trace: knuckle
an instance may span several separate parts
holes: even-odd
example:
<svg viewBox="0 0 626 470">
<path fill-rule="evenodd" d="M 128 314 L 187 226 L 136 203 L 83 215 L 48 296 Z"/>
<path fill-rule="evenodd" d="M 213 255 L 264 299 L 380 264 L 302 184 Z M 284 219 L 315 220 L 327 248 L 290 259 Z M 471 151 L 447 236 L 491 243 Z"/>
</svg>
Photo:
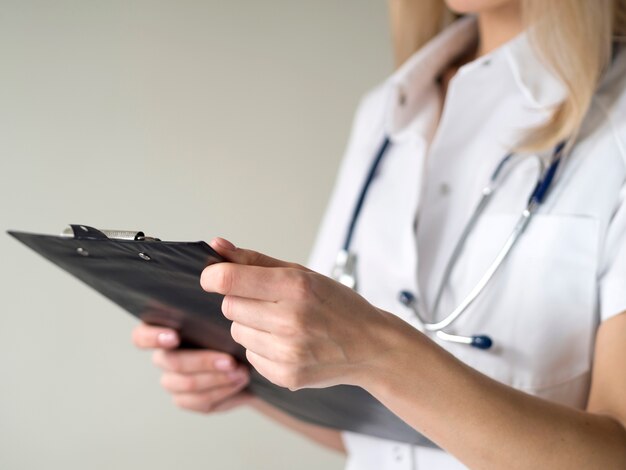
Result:
<svg viewBox="0 0 626 470">
<path fill-rule="evenodd" d="M 199 351 L 196 357 L 196 372 L 206 372 L 214 370 L 214 365 L 215 357 L 213 353 L 208 351 Z"/>
<path fill-rule="evenodd" d="M 132 330 L 131 338 L 134 345 L 140 348 L 151 348 L 156 346 L 156 339 L 152 330 L 144 324 L 140 324 Z"/>
<path fill-rule="evenodd" d="M 302 370 L 301 369 L 297 369 L 294 373 L 292 373 L 291 379 L 289 383 L 287 384 L 288 388 L 292 391 L 295 391 L 301 389 L 304 385 L 305 384 L 304 379 L 304 374 Z"/>
<path fill-rule="evenodd" d="M 293 292 L 295 297 L 300 300 L 305 300 L 309 298 L 310 292 L 310 282 L 308 277 L 303 273 L 297 272 L 292 281 L 293 285 Z"/>
<path fill-rule="evenodd" d="M 230 264 L 224 263 L 219 264 L 221 265 L 216 265 L 215 287 L 219 293 L 225 294 L 231 291 L 234 283 L 234 272 Z"/>
<path fill-rule="evenodd" d="M 276 326 L 276 334 L 287 337 L 292 337 L 298 334 L 299 332 L 298 328 L 290 321 L 284 321 Z"/>
<path fill-rule="evenodd" d="M 281 316 L 280 322 L 276 327 L 276 333 L 282 336 L 289 337 L 297 337 L 305 335 L 307 331 L 311 328 L 313 320 L 309 311 L 301 306 L 297 305 L 292 305 L 289 311 Z"/>
<path fill-rule="evenodd" d="M 163 358 L 164 360 L 164 366 L 169 370 L 176 372 L 180 372 L 182 369 L 182 362 L 181 358 L 177 355 L 173 354 L 165 354 Z"/>
<path fill-rule="evenodd" d="M 301 342 L 296 342 L 286 347 L 283 353 L 283 362 L 290 364 L 299 364 L 303 362 L 307 358 L 308 354 L 307 349 Z"/>
<path fill-rule="evenodd" d="M 213 269 L 215 269 L 215 265 L 212 265 L 205 267 L 201 273 L 200 278 L 200 284 L 203 290 L 208 291 L 212 290 L 211 289 L 210 282 L 209 284 L 210 278 L 210 274 Z"/>
<path fill-rule="evenodd" d="M 279 369 L 275 371 L 272 375 L 267 377 L 269 379 L 276 385 L 282 387 L 287 388 L 290 378 L 289 373 L 287 367 L 284 366 Z"/>
<path fill-rule="evenodd" d="M 211 360 L 212 354 L 205 351 L 194 351 L 187 359 L 186 363 L 184 365 L 184 370 L 188 372 L 203 372 L 212 370 Z"/>
<path fill-rule="evenodd" d="M 245 351 L 245 355 L 248 362 L 252 365 L 254 365 L 255 359 L 250 350 L 246 349 Z"/>
<path fill-rule="evenodd" d="M 252 250 L 247 250 L 246 256 L 246 260 L 247 264 L 254 265 L 262 265 L 265 260 L 265 256 L 259 252 Z"/>
<path fill-rule="evenodd" d="M 311 321 L 311 317 L 308 311 L 298 308 L 294 308 L 290 319 L 292 326 L 295 330 L 297 334 L 301 334 L 308 330 Z"/>
<path fill-rule="evenodd" d="M 140 330 L 138 329 L 141 327 L 136 327 L 132 330 L 131 335 L 131 340 L 133 344 L 137 347 L 142 347 L 143 343 Z"/>
<path fill-rule="evenodd" d="M 218 352 L 211 351 L 207 351 L 202 353 L 199 360 L 200 366 L 203 371 L 210 372 L 216 370 L 216 361 L 221 360 L 225 360 L 234 363 L 234 359 L 232 356 Z"/>
<path fill-rule="evenodd" d="M 223 314 L 227 319 L 232 320 L 231 315 L 232 309 L 232 305 L 233 299 L 229 296 L 227 295 L 223 297 L 221 308 Z"/>
<path fill-rule="evenodd" d="M 194 391 L 195 385 L 195 380 L 193 377 L 170 373 L 164 373 L 161 377 L 161 386 L 166 390 L 170 392 L 179 394 Z"/>
<path fill-rule="evenodd" d="M 303 375 L 301 369 L 291 365 L 283 366 L 279 372 L 277 378 L 277 385 L 287 388 L 292 391 L 294 391 L 301 388 L 303 382 L 302 379 Z"/>
<path fill-rule="evenodd" d="M 249 373 L 246 372 L 243 379 L 240 381 L 233 384 L 232 383 L 233 389 L 232 395 L 233 394 L 234 394 L 238 391 L 246 387 L 247 387 L 250 382 L 250 377 Z"/>
<path fill-rule="evenodd" d="M 241 343 L 242 340 L 241 335 L 241 329 L 239 324 L 235 322 L 234 321 L 231 325 L 230 330 L 231 336 L 235 342 L 242 344 Z"/>
<path fill-rule="evenodd" d="M 292 269 L 292 291 L 295 299 L 300 300 L 308 300 L 312 297 L 312 293 L 313 287 L 312 278 L 309 273 L 298 270 Z"/>
<path fill-rule="evenodd" d="M 214 408 L 218 403 L 232 394 L 232 392 L 228 389 L 223 388 L 219 389 L 213 390 L 207 393 L 206 398 L 206 404 L 212 408 Z"/>
<path fill-rule="evenodd" d="M 194 411 L 202 413 L 208 413 L 212 410 L 213 404 L 204 401 L 198 400 L 197 396 L 191 396 L 183 394 L 173 394 L 173 400 L 176 406 L 180 408 Z"/>
<path fill-rule="evenodd" d="M 305 272 L 309 272 L 310 270 L 304 266 L 298 263 L 293 262 L 289 262 L 291 263 L 288 263 L 288 266 L 294 269 Z"/>
<path fill-rule="evenodd" d="M 212 390 L 204 394 L 202 399 L 203 403 L 203 408 L 208 412 L 213 411 L 219 402 L 223 398 L 224 392 L 218 388 L 217 390 Z"/>
<path fill-rule="evenodd" d="M 231 264 L 223 262 L 211 265 L 205 268 L 202 272 L 200 279 L 200 283 L 203 289 L 208 292 L 215 292 L 224 294 L 228 292 L 232 286 L 233 270 Z"/>
<path fill-rule="evenodd" d="M 154 350 L 152 354 L 152 362 L 155 366 L 163 368 L 163 352 L 160 350 Z"/>
<path fill-rule="evenodd" d="M 196 390 L 198 385 L 197 380 L 193 375 L 189 375 L 185 376 L 180 377 L 180 388 L 186 392 L 192 392 Z"/>
</svg>

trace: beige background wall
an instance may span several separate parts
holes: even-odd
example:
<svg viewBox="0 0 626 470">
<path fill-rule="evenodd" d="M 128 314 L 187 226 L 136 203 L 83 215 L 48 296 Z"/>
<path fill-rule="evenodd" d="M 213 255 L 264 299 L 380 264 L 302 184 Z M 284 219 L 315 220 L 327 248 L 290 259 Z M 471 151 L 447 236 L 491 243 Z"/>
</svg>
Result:
<svg viewBox="0 0 626 470">
<path fill-rule="evenodd" d="M 207 239 L 218 234 L 278 257 L 304 262 L 312 243 L 348 133 L 351 117 L 359 96 L 386 76 L 392 66 L 384 0 L 149 1 L 113 0 L 0 0 L 0 227 L 56 233 L 68 223 L 84 223 L 98 227 L 141 229 L 168 239 Z M 342 468 L 343 459 L 284 431 L 246 409 L 210 417 L 178 411 L 158 385 L 158 374 L 146 353 L 136 351 L 129 342 L 134 319 L 2 233 L 0 237 L 0 469 L 134 469 L 209 468 L 213 469 Z"/>
</svg>

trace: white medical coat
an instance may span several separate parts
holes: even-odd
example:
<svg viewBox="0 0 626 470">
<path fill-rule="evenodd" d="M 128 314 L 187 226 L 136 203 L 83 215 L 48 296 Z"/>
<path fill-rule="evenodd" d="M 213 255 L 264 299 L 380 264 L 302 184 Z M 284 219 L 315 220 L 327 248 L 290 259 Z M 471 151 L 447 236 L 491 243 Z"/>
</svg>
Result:
<svg viewBox="0 0 626 470">
<path fill-rule="evenodd" d="M 376 152 L 386 134 L 393 142 L 370 189 L 353 238 L 353 250 L 358 254 L 358 291 L 376 306 L 393 313 L 417 327 L 413 313 L 397 300 L 400 289 L 414 291 L 429 310 L 452 250 L 497 162 L 516 144 L 525 131 L 543 123 L 565 95 L 565 89 L 537 57 L 524 33 L 491 53 L 462 66 L 449 85 L 443 111 L 436 78 L 450 61 L 477 39 L 475 18 L 459 19 L 410 58 L 395 74 L 364 97 L 357 111 L 345 157 L 309 263 L 314 270 L 330 275 L 337 252 L 341 248 L 355 202 Z M 568 406 L 584 409 L 589 389 L 594 338 L 600 323 L 626 309 L 626 54 L 619 54 L 597 93 L 573 152 L 568 156 L 547 199 L 492 282 L 465 314 L 446 331 L 465 335 L 487 334 L 495 341 L 492 350 L 485 351 L 432 338 L 466 364 L 507 385 Z M 475 227 L 445 289 L 437 318 L 447 315 L 477 282 L 505 241 L 525 205 L 538 171 L 536 162 L 530 159 L 517 166 L 497 193 Z M 446 453 L 343 431 L 342 435 L 349 453 L 348 470 L 454 469 L 465 467 Z"/>
</svg>

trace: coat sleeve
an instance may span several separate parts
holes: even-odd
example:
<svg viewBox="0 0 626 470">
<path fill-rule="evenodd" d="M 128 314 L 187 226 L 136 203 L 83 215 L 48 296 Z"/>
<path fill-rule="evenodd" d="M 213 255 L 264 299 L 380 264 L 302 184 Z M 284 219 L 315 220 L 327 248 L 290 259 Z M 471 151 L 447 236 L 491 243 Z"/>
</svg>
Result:
<svg viewBox="0 0 626 470">
<path fill-rule="evenodd" d="M 356 199 L 375 151 L 382 141 L 384 135 L 382 123 L 383 119 L 385 88 L 381 85 L 368 93 L 361 99 L 354 117 L 347 147 L 343 157 L 330 199 L 307 264 L 311 269 L 330 276 L 336 256 L 342 245 Z"/>
</svg>

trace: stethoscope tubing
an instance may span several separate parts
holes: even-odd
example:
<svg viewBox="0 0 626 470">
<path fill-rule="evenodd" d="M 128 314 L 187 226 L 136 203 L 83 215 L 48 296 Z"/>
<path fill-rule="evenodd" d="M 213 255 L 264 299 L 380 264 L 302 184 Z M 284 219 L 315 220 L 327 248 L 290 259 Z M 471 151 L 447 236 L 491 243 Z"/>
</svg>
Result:
<svg viewBox="0 0 626 470">
<path fill-rule="evenodd" d="M 473 303 L 485 289 L 502 265 L 526 229 L 539 206 L 543 203 L 553 182 L 561 161 L 566 142 L 562 141 L 555 147 L 550 164 L 546 170 L 542 159 L 535 155 L 539 163 L 539 176 L 526 204 L 511 233 L 483 275 L 457 307 L 441 321 L 427 321 L 422 314 L 418 301 L 410 291 L 401 291 L 399 295 L 400 302 L 411 309 L 423 329 L 433 333 L 443 340 L 466 344 L 482 349 L 489 349 L 492 345 L 492 339 L 486 335 L 461 336 L 442 331 L 454 323 Z M 338 255 L 338 262 L 333 273 L 336 279 L 352 288 L 356 288 L 356 276 L 355 272 L 356 256 L 350 252 L 350 248 L 356 225 L 362 211 L 365 199 L 391 144 L 390 137 L 385 137 L 375 156 L 357 200 L 342 249 Z M 435 319 L 445 287 L 460 256 L 466 241 L 494 193 L 515 165 L 511 164 L 515 157 L 513 153 L 509 153 L 500 161 L 491 175 L 489 183 L 483 190 L 480 199 L 464 229 L 447 263 L 435 297 L 432 312 Z M 513 163 L 518 164 L 526 158 L 522 157 Z"/>
<path fill-rule="evenodd" d="M 551 184 L 560 160 L 561 146 L 555 149 L 555 155 L 559 156 L 549 167 L 547 171 L 542 160 L 537 157 L 539 168 L 539 178 L 525 208 L 518 219 L 511 233 L 487 270 L 474 287 L 458 306 L 443 320 L 438 322 L 427 322 L 417 310 L 416 314 L 424 327 L 430 331 L 437 331 L 451 325 L 476 299 L 491 280 L 523 233 L 533 217 L 534 213 L 545 196 L 547 189 Z M 436 314 L 447 282 L 450 278 L 453 269 L 462 252 L 465 242 L 488 204 L 497 188 L 510 173 L 511 168 L 509 165 L 509 172 L 503 174 L 503 170 L 511 161 L 514 156 L 511 152 L 503 158 L 494 171 L 490 179 L 490 184 L 483 189 L 481 197 L 462 233 L 448 261 L 431 310 Z M 526 159 L 522 158 L 515 163 L 519 164 Z"/>
<path fill-rule="evenodd" d="M 453 324 L 471 305 L 485 288 L 499 269 L 528 225 L 532 215 L 531 211 L 525 210 L 518 220 L 512 232 L 507 239 L 505 243 L 481 278 L 458 306 L 442 320 L 437 322 L 430 322 L 424 319 L 418 309 L 414 311 L 423 327 L 429 331 L 437 331 L 442 330 Z"/>
<path fill-rule="evenodd" d="M 358 221 L 367 195 L 372 184 L 378 172 L 380 165 L 388 151 L 391 141 L 389 137 L 385 136 L 382 143 L 377 151 L 374 159 L 371 165 L 354 208 L 344 243 L 343 248 L 344 252 L 349 252 L 357 221 Z"/>
</svg>

